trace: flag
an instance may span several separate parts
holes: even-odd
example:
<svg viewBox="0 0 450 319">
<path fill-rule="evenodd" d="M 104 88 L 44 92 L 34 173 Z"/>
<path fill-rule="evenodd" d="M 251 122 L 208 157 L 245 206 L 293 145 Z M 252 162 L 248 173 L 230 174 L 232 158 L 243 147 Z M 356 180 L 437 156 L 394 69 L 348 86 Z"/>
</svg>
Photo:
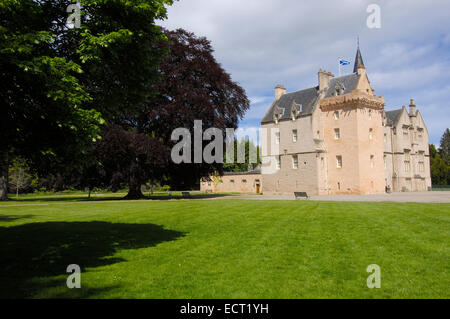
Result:
<svg viewBox="0 0 450 319">
<path fill-rule="evenodd" d="M 340 65 L 345 66 L 350 64 L 350 62 L 345 60 L 340 59 L 339 61 Z"/>
</svg>

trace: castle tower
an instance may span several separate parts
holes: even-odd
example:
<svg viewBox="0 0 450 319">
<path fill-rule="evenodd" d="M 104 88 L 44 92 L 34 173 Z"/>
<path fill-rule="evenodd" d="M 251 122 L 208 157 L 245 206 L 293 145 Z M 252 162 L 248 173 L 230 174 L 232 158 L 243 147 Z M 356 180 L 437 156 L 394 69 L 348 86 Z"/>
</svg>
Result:
<svg viewBox="0 0 450 319">
<path fill-rule="evenodd" d="M 320 101 L 324 131 L 324 142 L 326 146 L 328 169 L 327 176 L 328 190 L 329 194 L 362 194 L 381 193 L 385 192 L 384 165 L 384 157 L 382 114 L 385 105 L 384 96 L 379 97 L 375 96 L 374 91 L 371 87 L 358 43 L 358 47 L 354 67 L 354 73 L 331 79 L 328 90 Z"/>
</svg>

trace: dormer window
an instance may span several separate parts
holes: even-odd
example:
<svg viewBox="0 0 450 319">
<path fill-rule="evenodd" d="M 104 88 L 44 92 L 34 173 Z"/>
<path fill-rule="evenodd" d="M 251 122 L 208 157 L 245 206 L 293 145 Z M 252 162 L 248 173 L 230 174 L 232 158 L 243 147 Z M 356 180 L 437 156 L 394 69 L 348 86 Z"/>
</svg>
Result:
<svg viewBox="0 0 450 319">
<path fill-rule="evenodd" d="M 274 117 L 274 120 L 277 125 L 279 121 L 283 116 L 285 111 L 285 108 L 281 108 L 277 106 L 276 106 L 273 117 Z"/>
<path fill-rule="evenodd" d="M 296 119 L 300 114 L 303 110 L 301 109 L 303 108 L 302 104 L 297 104 L 295 100 L 292 102 L 291 109 L 291 117 L 294 122 Z"/>
<path fill-rule="evenodd" d="M 337 82 L 334 89 L 335 89 L 335 96 L 343 95 L 345 91 L 345 88 L 343 84 L 339 82 Z"/>
</svg>

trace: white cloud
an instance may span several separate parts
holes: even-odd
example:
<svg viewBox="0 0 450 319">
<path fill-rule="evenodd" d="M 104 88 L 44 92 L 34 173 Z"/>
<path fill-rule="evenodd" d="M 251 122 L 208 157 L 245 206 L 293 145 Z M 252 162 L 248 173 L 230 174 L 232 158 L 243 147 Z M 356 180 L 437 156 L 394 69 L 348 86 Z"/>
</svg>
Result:
<svg viewBox="0 0 450 319">
<path fill-rule="evenodd" d="M 412 0 L 395 1 L 381 0 L 376 1 L 381 7 L 381 29 L 369 29 L 366 25 L 367 14 L 366 9 L 374 0 L 323 0 L 319 1 L 279 0 L 181 0 L 170 7 L 168 13 L 169 19 L 161 24 L 170 29 L 181 27 L 211 40 L 218 61 L 246 91 L 250 97 L 268 97 L 267 100 L 254 99 L 243 125 L 252 124 L 263 117 L 271 103 L 275 84 L 284 84 L 289 92 L 317 85 L 317 72 L 320 67 L 336 74 L 338 70 L 338 57 L 353 61 L 356 49 L 356 37 L 360 35 L 362 52 L 369 76 L 378 95 L 385 94 L 388 100 L 407 102 L 415 90 L 425 92 L 450 82 L 449 46 L 450 42 L 450 20 L 448 16 L 450 5 L 449 0 L 436 0 L 432 1 Z M 434 125 L 443 122 L 442 117 L 426 113 L 425 119 L 434 135 Z M 436 111 L 448 116 L 448 104 Z M 350 65 L 342 70 L 347 73 L 353 71 Z M 429 105 L 437 103 L 433 101 L 425 101 Z"/>
</svg>

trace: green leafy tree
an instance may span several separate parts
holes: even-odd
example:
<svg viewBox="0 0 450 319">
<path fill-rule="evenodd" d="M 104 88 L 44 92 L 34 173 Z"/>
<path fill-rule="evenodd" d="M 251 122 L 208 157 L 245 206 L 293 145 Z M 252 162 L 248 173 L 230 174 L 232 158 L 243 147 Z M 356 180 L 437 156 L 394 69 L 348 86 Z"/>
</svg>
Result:
<svg viewBox="0 0 450 319">
<path fill-rule="evenodd" d="M 81 28 L 68 29 L 66 25 L 68 1 L 54 0 L 43 1 L 27 0 L 1 0 L 0 5 L 0 101 L 2 107 L 0 121 L 0 200 L 6 199 L 7 193 L 9 159 L 19 156 L 28 159 L 33 167 L 42 171 L 73 169 L 77 164 L 81 167 L 92 142 L 99 139 L 100 128 L 104 123 L 103 118 L 112 123 L 129 124 L 132 119 L 123 115 L 142 106 L 152 93 L 151 83 L 158 78 L 157 66 L 165 50 L 155 44 L 166 37 L 154 23 L 155 19 L 163 19 L 166 15 L 165 5 L 172 4 L 171 0 L 83 0 Z"/>
<path fill-rule="evenodd" d="M 447 128 L 442 137 L 440 141 L 440 144 L 439 153 L 442 158 L 446 163 L 448 165 L 450 165 L 450 130 Z"/>
<path fill-rule="evenodd" d="M 445 185 L 450 185 L 449 175 L 450 173 L 450 169 L 449 167 L 442 158 L 436 149 L 434 145 L 430 145 L 430 160 L 431 172 L 432 184 L 436 186 Z"/>
<path fill-rule="evenodd" d="M 29 166 L 26 160 L 22 158 L 15 158 L 12 163 L 9 169 L 9 185 L 10 189 L 15 191 L 17 199 L 19 196 L 19 192 L 25 188 L 36 187 L 38 179 L 36 175 L 32 174 Z"/>
<path fill-rule="evenodd" d="M 226 163 L 226 153 L 224 156 L 224 163 L 223 167 L 224 171 L 231 172 L 245 172 L 254 169 L 261 162 L 260 155 L 260 147 L 256 145 L 250 140 L 240 139 L 242 140 L 234 139 L 234 163 Z M 250 158 L 250 154 L 256 154 L 256 163 L 251 163 Z M 244 157 L 244 163 L 239 163 L 239 158 Z M 245 149 L 245 155 L 240 153 Z"/>
</svg>

